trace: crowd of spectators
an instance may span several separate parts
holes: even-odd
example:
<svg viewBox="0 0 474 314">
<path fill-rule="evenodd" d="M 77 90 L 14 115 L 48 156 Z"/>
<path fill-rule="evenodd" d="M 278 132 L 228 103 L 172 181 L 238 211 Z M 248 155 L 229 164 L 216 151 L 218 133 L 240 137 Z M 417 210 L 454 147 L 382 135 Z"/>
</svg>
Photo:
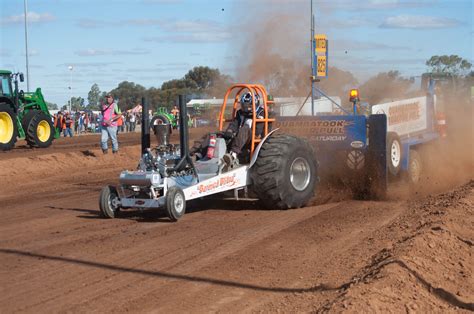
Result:
<svg viewBox="0 0 474 314">
<path fill-rule="evenodd" d="M 76 135 L 81 135 L 91 133 L 101 133 L 101 126 L 102 116 L 101 112 L 87 111 L 80 111 L 71 113 L 64 111 L 59 111 L 52 116 L 53 124 L 54 126 L 64 137 Z M 122 118 L 118 120 L 118 132 L 135 132 L 137 129 L 137 124 L 139 124 L 141 120 L 141 114 L 129 111 L 124 113 Z"/>
</svg>

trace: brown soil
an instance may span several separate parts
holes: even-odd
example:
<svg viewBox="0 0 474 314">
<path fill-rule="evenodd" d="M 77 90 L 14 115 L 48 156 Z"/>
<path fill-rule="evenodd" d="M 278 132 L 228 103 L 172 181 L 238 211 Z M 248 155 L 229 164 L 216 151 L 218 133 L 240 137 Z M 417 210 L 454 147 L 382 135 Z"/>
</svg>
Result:
<svg viewBox="0 0 474 314">
<path fill-rule="evenodd" d="M 118 155 L 101 155 L 97 135 L 57 140 L 50 149 L 32 150 L 21 146 L 10 152 L 0 154 L 0 289 L 0 312 L 226 312 L 460 312 L 474 310 L 473 252 L 474 234 L 474 183 L 468 179 L 463 185 L 451 186 L 441 194 L 425 194 L 415 200 L 355 201 L 337 195 L 337 191 L 324 191 L 312 202 L 313 206 L 290 211 L 262 210 L 256 202 L 209 199 L 189 203 L 186 215 L 177 223 L 169 223 L 163 212 L 127 212 L 113 220 L 99 219 L 98 214 L 98 198 L 100 190 L 105 184 L 115 184 L 120 170 L 135 168 L 139 154 L 139 134 L 121 135 L 121 149 Z M 203 130 L 193 130 L 193 138 Z"/>
</svg>

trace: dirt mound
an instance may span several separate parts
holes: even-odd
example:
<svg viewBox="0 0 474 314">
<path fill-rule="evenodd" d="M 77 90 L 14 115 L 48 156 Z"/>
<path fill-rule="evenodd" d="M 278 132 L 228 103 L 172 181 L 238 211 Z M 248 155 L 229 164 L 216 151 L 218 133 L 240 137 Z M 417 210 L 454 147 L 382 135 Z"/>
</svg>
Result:
<svg viewBox="0 0 474 314">
<path fill-rule="evenodd" d="M 472 227 L 474 223 L 474 180 L 470 183 L 454 191 L 415 202 L 410 205 L 410 210 L 386 228 L 384 237 L 389 238 L 394 237 L 393 246 L 382 250 L 373 256 L 370 264 L 366 267 L 343 288 L 339 297 L 322 307 L 321 311 L 327 311 L 382 312 L 420 312 L 474 310 L 474 295 L 472 253 L 473 255 L 474 236 Z"/>
</svg>

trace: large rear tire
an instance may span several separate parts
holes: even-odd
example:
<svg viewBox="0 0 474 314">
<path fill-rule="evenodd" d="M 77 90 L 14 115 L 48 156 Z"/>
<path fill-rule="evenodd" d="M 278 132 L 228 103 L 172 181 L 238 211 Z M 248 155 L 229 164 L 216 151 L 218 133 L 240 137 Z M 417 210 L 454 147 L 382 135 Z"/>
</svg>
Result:
<svg viewBox="0 0 474 314">
<path fill-rule="evenodd" d="M 166 199 L 165 204 L 167 215 L 170 219 L 170 220 L 175 222 L 179 220 L 184 214 L 186 209 L 186 202 L 184 193 L 181 188 L 177 187 L 178 186 L 174 186 L 169 188 L 166 195 Z"/>
<path fill-rule="evenodd" d="M 402 147 L 400 139 L 397 134 L 393 132 L 389 132 L 387 135 L 387 154 L 386 152 L 387 159 L 387 163 L 389 172 L 392 176 L 396 176 L 399 174 L 401 167 L 401 160 L 403 155 L 402 152 Z"/>
<path fill-rule="evenodd" d="M 25 132 L 25 138 L 29 146 L 34 147 L 45 148 L 49 147 L 52 143 L 54 136 L 55 130 L 52 122 L 50 116 L 41 111 L 37 110 L 32 110 L 26 114 L 23 120 L 23 125 Z"/>
<path fill-rule="evenodd" d="M 313 150 L 307 141 L 290 135 L 274 135 L 267 139 L 260 151 L 256 162 L 251 169 L 250 173 L 253 183 L 253 190 L 268 209 L 283 209 L 298 208 L 306 205 L 314 194 L 317 180 L 317 161 L 315 160 Z"/>
<path fill-rule="evenodd" d="M 4 151 L 11 150 L 14 146 L 17 140 L 18 132 L 17 117 L 13 109 L 9 104 L 5 103 L 0 103 L 0 150 Z"/>
<path fill-rule="evenodd" d="M 115 187 L 111 186 L 105 186 L 101 191 L 99 200 L 100 216 L 104 218 L 115 218 L 120 210 L 118 193 Z"/>
</svg>

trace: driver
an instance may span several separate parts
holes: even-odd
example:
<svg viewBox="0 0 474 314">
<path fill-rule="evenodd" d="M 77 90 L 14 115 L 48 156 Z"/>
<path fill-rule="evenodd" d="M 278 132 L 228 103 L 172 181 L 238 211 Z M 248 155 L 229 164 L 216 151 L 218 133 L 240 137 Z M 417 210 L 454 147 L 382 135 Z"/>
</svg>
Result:
<svg viewBox="0 0 474 314">
<path fill-rule="evenodd" d="M 225 163 L 230 166 L 231 165 L 238 165 L 238 155 L 241 154 L 243 147 L 250 143 L 252 134 L 251 130 L 252 124 L 252 93 L 247 92 L 241 96 L 240 103 L 240 109 L 237 111 L 234 119 L 228 126 L 225 132 L 217 135 L 231 141 L 229 153 L 225 154 L 223 158 Z M 196 141 L 190 151 L 191 156 L 195 155 L 199 159 L 205 155 L 209 141 L 209 134 L 207 134 L 200 141 Z M 255 114 L 257 119 L 264 119 L 264 108 L 260 101 L 258 94 L 255 93 L 255 102 L 256 112 Z M 263 136 L 264 127 L 264 123 L 256 123 L 256 136 Z"/>
</svg>

